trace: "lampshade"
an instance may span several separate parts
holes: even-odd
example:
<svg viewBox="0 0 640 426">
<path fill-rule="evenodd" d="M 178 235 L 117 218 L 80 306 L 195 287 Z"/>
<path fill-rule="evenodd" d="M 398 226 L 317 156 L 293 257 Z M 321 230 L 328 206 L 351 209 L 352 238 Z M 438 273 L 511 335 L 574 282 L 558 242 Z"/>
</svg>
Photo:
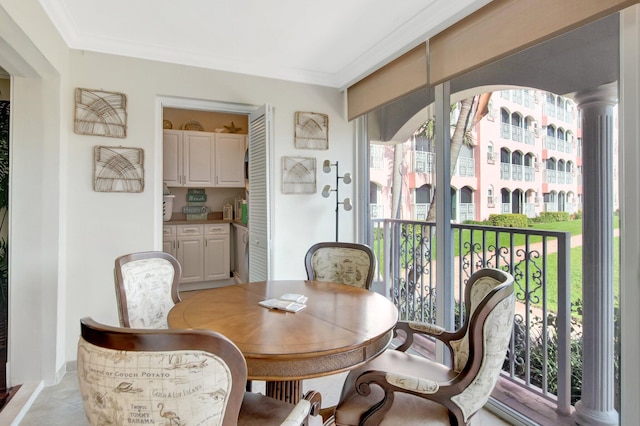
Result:
<svg viewBox="0 0 640 426">
<path fill-rule="evenodd" d="M 349 173 L 345 173 L 343 177 L 343 182 L 346 184 L 350 184 L 352 180 L 351 178 L 351 174 Z"/>
<path fill-rule="evenodd" d="M 351 202 L 349 198 L 345 198 L 343 202 L 343 206 L 345 211 L 350 211 L 352 208 Z"/>
<path fill-rule="evenodd" d="M 330 173 L 331 171 L 331 165 L 330 160 L 324 160 L 323 165 L 323 171 L 326 173 Z"/>
<path fill-rule="evenodd" d="M 328 198 L 330 195 L 331 189 L 330 185 L 325 185 L 323 189 L 321 194 L 324 198 Z"/>
</svg>

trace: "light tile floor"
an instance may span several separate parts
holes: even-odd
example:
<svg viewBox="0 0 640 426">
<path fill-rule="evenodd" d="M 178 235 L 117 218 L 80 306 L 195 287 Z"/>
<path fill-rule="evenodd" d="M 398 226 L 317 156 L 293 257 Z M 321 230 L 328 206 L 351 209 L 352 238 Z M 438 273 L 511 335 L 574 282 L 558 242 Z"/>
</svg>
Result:
<svg viewBox="0 0 640 426">
<path fill-rule="evenodd" d="M 21 426 L 83 426 L 88 425 L 84 412 L 78 384 L 76 372 L 68 372 L 58 385 L 44 388 L 28 412 L 20 423 Z M 344 378 L 344 374 L 304 381 L 303 390 L 315 389 L 322 393 L 323 406 L 332 406 L 336 404 L 342 382 Z M 509 426 L 509 424 L 501 420 L 486 410 L 482 410 L 474 420 L 474 426 Z M 264 382 L 253 382 L 253 392 L 264 393 Z"/>
</svg>

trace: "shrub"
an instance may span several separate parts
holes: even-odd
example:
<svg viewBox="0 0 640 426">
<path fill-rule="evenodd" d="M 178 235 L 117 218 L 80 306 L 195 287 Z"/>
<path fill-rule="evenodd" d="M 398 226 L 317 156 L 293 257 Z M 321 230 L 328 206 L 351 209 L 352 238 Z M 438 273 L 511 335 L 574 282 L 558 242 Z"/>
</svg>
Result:
<svg viewBox="0 0 640 426">
<path fill-rule="evenodd" d="M 468 220 L 466 220 L 462 222 L 463 224 L 478 225 L 485 225 L 488 223 L 484 221 Z"/>
<path fill-rule="evenodd" d="M 489 222 L 492 226 L 507 227 L 511 227 L 524 228 L 528 227 L 528 219 L 526 215 L 522 214 L 493 214 L 489 216 Z"/>
<path fill-rule="evenodd" d="M 569 212 L 542 212 L 539 216 L 537 222 L 542 223 L 547 223 L 567 221 L 571 219 Z"/>
<path fill-rule="evenodd" d="M 548 312 L 547 317 L 547 325 L 551 331 L 547 337 L 547 349 L 546 366 L 544 355 L 544 339 L 541 333 L 531 334 L 529 343 L 530 357 L 530 379 L 532 384 L 541 388 L 546 378 L 548 389 L 552 395 L 557 395 L 558 361 L 558 354 L 559 340 L 557 336 L 557 317 L 556 313 Z M 571 322 L 570 353 L 571 361 L 571 404 L 573 405 L 580 399 L 582 391 L 583 354 L 583 346 L 582 325 L 575 317 L 582 317 L 582 300 L 578 299 L 572 306 L 571 311 L 577 315 L 572 315 Z M 619 391 L 620 371 L 619 358 L 620 344 L 619 340 L 620 332 L 620 320 L 618 303 L 614 309 L 614 372 L 615 388 L 614 402 L 615 408 L 619 409 L 620 396 Z M 515 345 L 514 357 L 521 360 L 525 359 L 526 346 L 523 344 L 527 338 L 522 322 L 515 320 L 514 325 L 514 342 L 521 342 Z M 526 373 L 524 363 L 516 363 L 515 376 L 524 379 Z M 540 329 L 543 323 L 540 317 L 532 315 L 531 329 Z M 508 362 L 505 360 L 504 369 L 508 372 Z M 546 369 L 546 377 L 544 375 Z"/>
</svg>

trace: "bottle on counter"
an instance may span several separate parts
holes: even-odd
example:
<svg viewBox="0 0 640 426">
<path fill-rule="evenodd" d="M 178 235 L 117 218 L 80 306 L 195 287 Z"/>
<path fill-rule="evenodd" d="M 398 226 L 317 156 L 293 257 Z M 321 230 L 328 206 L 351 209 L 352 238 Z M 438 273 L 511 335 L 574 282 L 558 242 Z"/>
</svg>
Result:
<svg viewBox="0 0 640 426">
<path fill-rule="evenodd" d="M 241 218 L 241 222 L 246 225 L 248 224 L 248 209 L 246 200 L 243 200 L 242 205 L 242 211 Z"/>
</svg>

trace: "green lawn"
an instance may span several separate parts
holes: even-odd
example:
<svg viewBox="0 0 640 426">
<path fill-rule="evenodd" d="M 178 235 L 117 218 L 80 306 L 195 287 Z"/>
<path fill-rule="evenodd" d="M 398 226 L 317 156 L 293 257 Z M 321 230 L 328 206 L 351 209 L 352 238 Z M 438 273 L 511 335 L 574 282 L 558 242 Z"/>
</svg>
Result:
<svg viewBox="0 0 640 426">
<path fill-rule="evenodd" d="M 571 290 L 571 302 L 575 302 L 582 299 L 582 246 L 571 248 L 571 266 L 570 270 Z M 548 283 L 547 287 L 548 307 L 549 311 L 557 312 L 557 253 L 548 254 L 548 265 L 547 269 Z M 614 247 L 613 272 L 615 304 L 618 305 L 619 277 L 619 237 L 614 237 L 613 243 Z M 539 289 L 534 295 L 541 297 L 543 293 Z"/>
<path fill-rule="evenodd" d="M 571 248 L 570 260 L 571 302 L 575 302 L 582 299 L 582 246 Z M 547 275 L 548 279 L 547 292 L 547 301 L 549 311 L 557 312 L 557 253 L 552 253 L 547 256 Z M 559 222 L 539 224 L 535 224 L 531 228 L 551 231 L 567 231 L 574 235 L 582 235 L 582 220 L 575 220 L 567 222 Z M 616 299 L 616 306 L 617 302 L 619 283 L 619 237 L 614 237 L 613 246 L 614 244 L 614 292 Z M 619 217 L 614 215 L 614 229 L 619 228 Z M 533 293 L 534 297 L 542 297 L 542 290 L 540 289 Z"/>
<path fill-rule="evenodd" d="M 571 248 L 571 269 L 570 273 L 571 287 L 571 297 L 572 303 L 582 298 L 582 247 Z M 557 253 L 547 254 L 547 307 L 550 311 L 557 312 Z M 569 221 L 548 223 L 535 223 L 529 228 L 549 231 L 557 231 L 568 232 L 573 236 L 582 234 L 582 219 Z M 499 244 L 501 247 L 524 246 L 526 236 L 521 234 L 513 236 L 513 242 L 510 241 L 511 236 L 506 232 L 500 234 L 500 240 Z M 614 237 L 614 288 L 617 303 L 619 276 L 619 237 Z M 459 245 L 459 229 L 454 229 L 454 238 L 455 256 L 459 256 L 460 245 L 466 247 L 471 241 L 471 231 L 463 231 L 463 239 Z M 495 232 L 487 232 L 485 246 L 495 246 L 496 242 Z M 482 243 L 482 231 L 473 231 L 473 240 L 476 245 Z M 530 300 L 542 299 L 542 289 L 537 289 L 531 295 Z M 531 244 L 542 241 L 542 236 L 531 236 L 529 240 Z M 614 215 L 614 229 L 619 227 L 619 217 Z M 432 258 L 435 259 L 435 237 L 432 242 Z M 541 259 L 537 259 L 537 264 L 541 265 Z M 379 264 L 384 265 L 384 261 Z M 408 257 L 409 253 L 404 255 Z"/>
</svg>

